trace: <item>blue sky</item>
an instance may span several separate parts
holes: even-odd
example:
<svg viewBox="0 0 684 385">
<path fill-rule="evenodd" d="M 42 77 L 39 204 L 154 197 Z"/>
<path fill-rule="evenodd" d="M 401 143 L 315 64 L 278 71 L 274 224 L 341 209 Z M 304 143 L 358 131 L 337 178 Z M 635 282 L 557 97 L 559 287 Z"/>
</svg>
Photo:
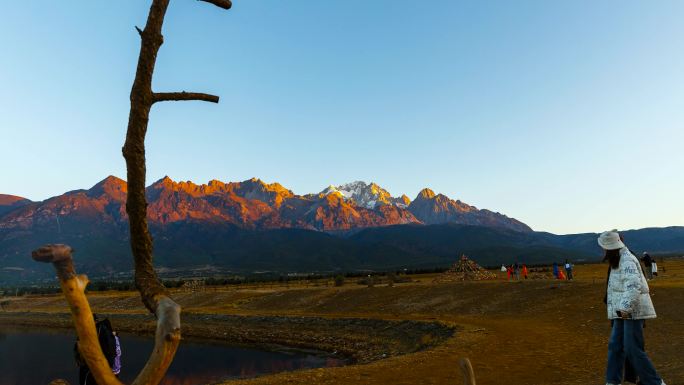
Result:
<svg viewBox="0 0 684 385">
<path fill-rule="evenodd" d="M 412 198 L 424 187 L 520 219 L 537 230 L 565 233 L 684 224 L 684 22 L 683 1 L 404 1 L 236 0 L 230 12 L 193 0 L 173 0 L 168 11 L 154 82 L 156 91 L 196 91 L 220 94 L 222 103 L 167 103 L 154 106 L 147 138 L 148 184 L 164 176 L 203 183 L 211 179 L 238 181 L 255 176 L 269 182 L 278 181 L 300 195 L 354 180 L 375 181 L 397 196 L 405 193 Z M 73 189 L 89 187 L 110 174 L 125 178 L 125 164 L 121 154 L 129 108 L 128 99 L 140 44 L 133 25 L 144 26 L 149 1 L 119 0 L 115 2 L 85 1 L 53 2 L 24 1 L 0 3 L 0 165 L 0 192 L 41 200 Z"/>
</svg>

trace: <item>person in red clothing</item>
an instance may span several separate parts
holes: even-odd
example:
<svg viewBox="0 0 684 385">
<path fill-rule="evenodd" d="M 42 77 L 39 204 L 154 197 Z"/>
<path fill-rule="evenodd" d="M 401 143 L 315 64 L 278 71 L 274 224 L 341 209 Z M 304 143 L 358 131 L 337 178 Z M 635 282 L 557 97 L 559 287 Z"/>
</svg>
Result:
<svg viewBox="0 0 684 385">
<path fill-rule="evenodd" d="M 528 270 L 525 264 L 524 265 L 523 263 L 522 272 L 524 279 L 528 279 Z"/>
<path fill-rule="evenodd" d="M 509 266 L 507 268 L 507 277 L 508 281 L 511 281 L 512 275 L 512 268 L 513 267 Z"/>
<path fill-rule="evenodd" d="M 561 280 L 565 280 L 566 278 L 566 277 L 562 270 L 559 269 L 558 279 Z"/>
</svg>

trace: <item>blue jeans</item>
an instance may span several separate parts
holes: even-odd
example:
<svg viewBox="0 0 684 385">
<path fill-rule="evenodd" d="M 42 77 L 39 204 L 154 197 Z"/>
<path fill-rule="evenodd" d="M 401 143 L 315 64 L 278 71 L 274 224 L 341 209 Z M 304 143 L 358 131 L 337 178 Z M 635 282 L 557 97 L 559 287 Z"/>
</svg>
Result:
<svg viewBox="0 0 684 385">
<path fill-rule="evenodd" d="M 618 319 L 614 320 L 608 348 L 608 360 L 606 372 L 606 383 L 621 384 L 622 382 L 625 359 L 629 360 L 640 380 L 645 385 L 660 385 L 662 381 L 644 350 L 643 324 L 645 320 L 627 320 Z"/>
</svg>

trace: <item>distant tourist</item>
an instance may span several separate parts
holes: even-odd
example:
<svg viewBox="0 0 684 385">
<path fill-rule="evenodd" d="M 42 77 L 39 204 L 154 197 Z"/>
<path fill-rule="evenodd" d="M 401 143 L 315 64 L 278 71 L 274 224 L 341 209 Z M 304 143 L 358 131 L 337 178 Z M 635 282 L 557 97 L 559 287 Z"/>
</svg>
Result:
<svg viewBox="0 0 684 385">
<path fill-rule="evenodd" d="M 612 322 L 612 330 L 608 346 L 608 357 L 606 373 L 606 385 L 617 385 L 622 383 L 625 360 L 629 360 L 642 385 L 665 385 L 655 369 L 644 349 L 644 337 L 643 332 L 644 320 L 657 317 L 650 297 L 648 284 L 641 270 L 638 259 L 627 249 L 616 231 L 607 231 L 599 235 L 598 242 L 605 252 L 604 260 L 610 264 L 607 280 L 606 300 L 608 317 Z"/>
<path fill-rule="evenodd" d="M 555 279 L 558 279 L 559 277 L 559 267 L 557 262 L 553 262 L 553 275 Z"/>
<path fill-rule="evenodd" d="M 573 280 L 573 267 L 571 263 L 566 258 L 564 268 L 565 268 L 568 281 L 569 280 Z"/>
<path fill-rule="evenodd" d="M 528 269 L 526 265 L 524 263 L 522 266 L 522 272 L 524 279 L 528 279 Z"/>
<path fill-rule="evenodd" d="M 558 271 L 558 275 L 557 279 L 560 280 L 566 280 L 566 277 L 562 270 L 559 269 Z"/>
<path fill-rule="evenodd" d="M 507 277 L 508 281 L 511 281 L 512 279 L 513 270 L 512 272 L 512 266 L 508 266 L 507 269 Z"/>
<path fill-rule="evenodd" d="M 646 252 L 644 252 L 642 257 L 641 260 L 643 263 L 645 267 L 647 277 L 649 280 L 653 279 L 653 266 L 654 262 L 650 255 Z"/>
<path fill-rule="evenodd" d="M 515 277 L 518 282 L 520 279 L 520 270 L 521 268 L 519 263 L 517 262 L 516 262 L 513 267 L 514 269 Z"/>
</svg>

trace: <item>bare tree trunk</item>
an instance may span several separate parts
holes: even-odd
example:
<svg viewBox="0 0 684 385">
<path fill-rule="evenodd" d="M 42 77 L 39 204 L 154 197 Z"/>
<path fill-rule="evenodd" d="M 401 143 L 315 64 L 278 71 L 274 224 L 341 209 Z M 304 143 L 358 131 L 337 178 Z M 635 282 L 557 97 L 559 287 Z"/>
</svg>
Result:
<svg viewBox="0 0 684 385">
<path fill-rule="evenodd" d="M 145 160 L 145 139 L 151 107 L 154 103 L 154 94 L 151 87 L 152 79 L 158 51 L 163 43 L 163 38 L 161 30 L 165 13 L 170 0 L 155 0 L 152 4 L 144 31 L 139 31 L 142 40 L 135 79 L 131 90 L 130 99 L 131 106 L 126 139 L 123 149 L 123 154 L 126 161 L 128 190 L 127 196 L 126 209 L 129 218 L 132 253 L 135 261 L 135 282 L 145 305 L 151 312 L 155 312 L 160 297 L 167 295 L 166 291 L 158 281 L 152 263 L 152 241 L 148 228 L 146 213 L 147 205 L 145 194 L 146 167 Z"/>
<path fill-rule="evenodd" d="M 219 98 L 213 95 L 181 92 L 156 94 L 152 90 L 152 80 L 158 51 L 163 43 L 162 27 L 169 0 L 153 0 L 144 30 L 138 29 L 141 39 L 141 46 L 136 73 L 130 96 L 131 107 L 125 144 L 122 150 L 127 166 L 127 175 L 128 187 L 126 209 L 129 218 L 131 243 L 135 264 L 135 282 L 144 304 L 158 318 L 155 351 L 162 353 L 151 357 L 140 376 L 154 380 L 149 383 L 157 384 L 163 376 L 173 359 L 180 340 L 180 307 L 169 296 L 167 291 L 159 281 L 153 267 L 153 246 L 147 223 L 147 203 L 145 195 L 146 168 L 145 159 L 145 140 L 151 107 L 155 102 L 175 100 L 198 100 L 218 103 Z M 231 5 L 230 0 L 204 0 L 228 10 Z"/>
<path fill-rule="evenodd" d="M 151 107 L 155 102 L 196 100 L 218 103 L 220 97 L 203 93 L 185 92 L 156 93 L 152 91 L 152 80 L 158 51 L 163 43 L 162 27 L 169 0 L 153 0 L 144 30 L 136 28 L 141 38 L 141 46 L 136 73 L 130 96 L 131 105 L 126 140 L 122 150 L 126 162 L 128 187 L 126 210 L 129 218 L 131 246 L 135 264 L 135 283 L 144 304 L 157 318 L 157 327 L 154 349 L 147 363 L 133 384 L 138 385 L 157 385 L 163 377 L 172 361 L 180 341 L 180 306 L 173 301 L 164 287 L 159 281 L 153 267 L 153 246 L 147 223 L 147 203 L 145 195 L 146 166 L 145 161 L 145 139 Z M 33 258 L 42 262 L 52 262 L 57 271 L 63 292 L 69 304 L 79 339 L 79 349 L 98 383 L 104 385 L 122 385 L 114 375 L 100 348 L 90 307 L 84 292 L 88 281 L 84 275 L 77 276 L 73 264 L 71 247 L 64 245 L 47 245 L 33 252 Z M 232 6 L 230 0 L 201 0 L 227 10 Z"/>
<path fill-rule="evenodd" d="M 175 100 L 198 100 L 218 103 L 218 96 L 199 93 L 176 92 L 172 93 L 153 93 L 152 88 L 152 80 L 158 51 L 163 43 L 162 27 L 169 0 L 153 0 L 144 30 L 137 29 L 141 37 L 141 46 L 136 73 L 130 96 L 131 107 L 125 144 L 122 150 L 127 166 L 127 176 L 128 188 L 126 209 L 130 225 L 131 246 L 135 262 L 135 282 L 145 305 L 153 314 L 157 310 L 160 298 L 167 297 L 167 291 L 159 282 L 153 268 L 152 258 L 153 254 L 152 240 L 149 232 L 146 215 L 147 205 L 145 194 L 146 168 L 145 159 L 145 139 L 152 105 L 157 102 Z M 228 10 L 231 5 L 230 0 L 203 0 Z"/>
</svg>

